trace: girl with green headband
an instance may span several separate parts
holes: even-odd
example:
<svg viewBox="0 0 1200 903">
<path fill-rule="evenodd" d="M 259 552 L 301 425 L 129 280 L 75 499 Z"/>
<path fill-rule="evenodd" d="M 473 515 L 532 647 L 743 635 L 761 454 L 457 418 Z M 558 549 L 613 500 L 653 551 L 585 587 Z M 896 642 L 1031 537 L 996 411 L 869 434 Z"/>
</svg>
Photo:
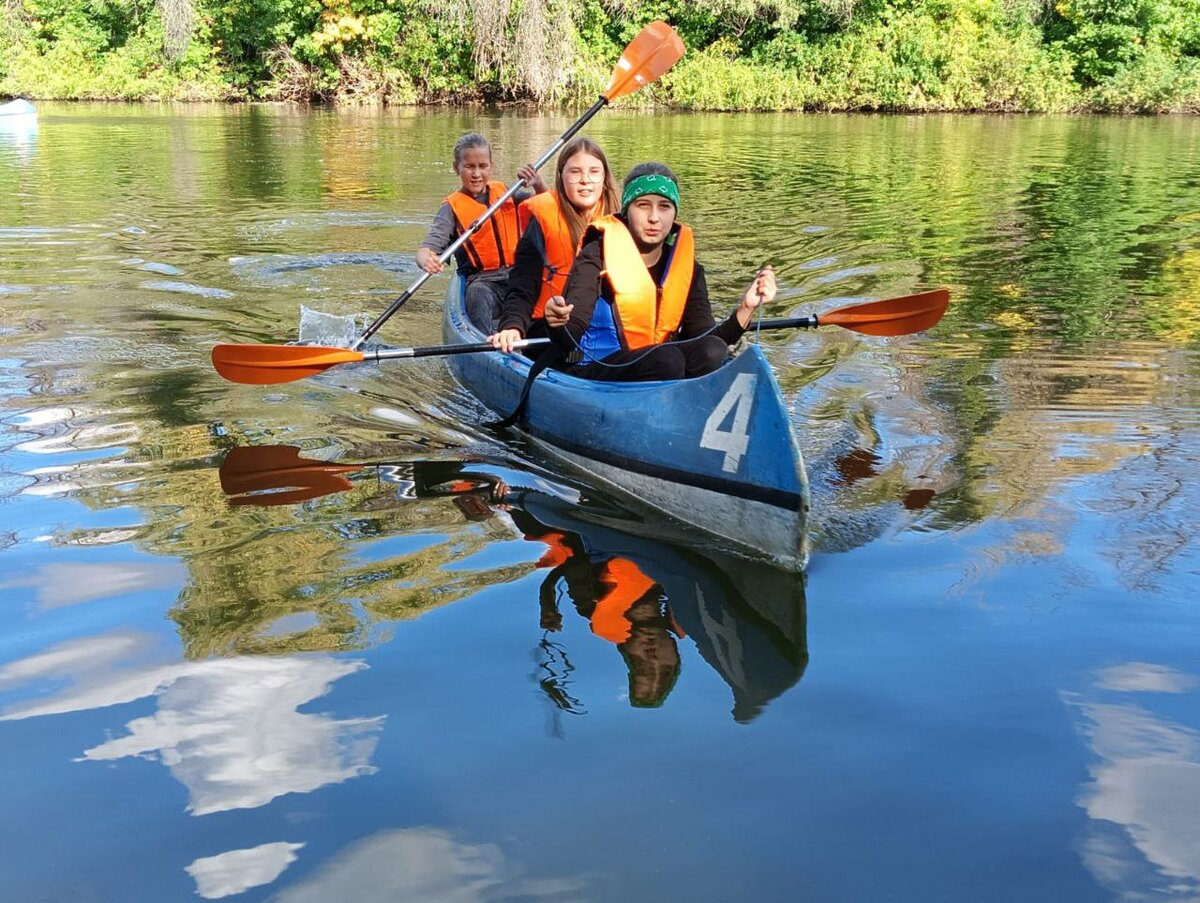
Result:
<svg viewBox="0 0 1200 903">
<path fill-rule="evenodd" d="M 773 300 L 776 290 L 775 277 L 769 265 L 758 272 L 735 311 L 720 324 L 714 322 L 702 265 L 695 261 L 692 229 L 677 220 L 680 197 L 677 176 L 662 163 L 642 163 L 632 169 L 624 183 L 620 215 L 598 218 L 588 229 L 562 296 L 548 300 L 545 313 L 551 339 L 566 358 L 568 372 L 583 378 L 615 381 L 666 380 L 704 375 L 718 368 L 728 357 L 728 348 L 743 335 L 759 305 Z"/>
</svg>

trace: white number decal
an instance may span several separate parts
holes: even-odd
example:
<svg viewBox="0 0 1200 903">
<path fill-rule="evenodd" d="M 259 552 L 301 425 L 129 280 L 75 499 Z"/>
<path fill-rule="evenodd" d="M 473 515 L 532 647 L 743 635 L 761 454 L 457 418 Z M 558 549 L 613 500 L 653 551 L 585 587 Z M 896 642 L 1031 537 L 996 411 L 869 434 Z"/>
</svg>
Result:
<svg viewBox="0 0 1200 903">
<path fill-rule="evenodd" d="M 752 410 L 757 376 L 753 374 L 743 373 L 736 377 L 729 389 L 707 419 L 700 441 L 700 447 L 725 452 L 723 471 L 735 473 L 748 447 L 749 439 L 747 431 Z M 732 422 L 728 430 L 720 429 L 732 410 Z"/>
</svg>

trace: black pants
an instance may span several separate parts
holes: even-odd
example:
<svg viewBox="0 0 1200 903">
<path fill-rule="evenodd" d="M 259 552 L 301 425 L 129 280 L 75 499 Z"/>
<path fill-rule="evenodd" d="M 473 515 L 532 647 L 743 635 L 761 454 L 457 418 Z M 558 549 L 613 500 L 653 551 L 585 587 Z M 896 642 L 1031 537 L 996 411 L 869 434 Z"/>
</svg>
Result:
<svg viewBox="0 0 1200 903">
<path fill-rule="evenodd" d="M 477 279 L 468 281 L 465 298 L 468 317 L 480 330 L 489 335 L 497 331 L 503 298 L 506 292 L 507 278 L 499 279 Z"/>
<path fill-rule="evenodd" d="M 725 341 L 713 334 L 697 340 L 670 342 L 629 351 L 615 352 L 601 361 L 574 366 L 567 371 L 582 378 L 609 381 L 650 381 L 682 379 L 705 375 L 718 369 L 728 356 L 728 348 Z"/>
</svg>

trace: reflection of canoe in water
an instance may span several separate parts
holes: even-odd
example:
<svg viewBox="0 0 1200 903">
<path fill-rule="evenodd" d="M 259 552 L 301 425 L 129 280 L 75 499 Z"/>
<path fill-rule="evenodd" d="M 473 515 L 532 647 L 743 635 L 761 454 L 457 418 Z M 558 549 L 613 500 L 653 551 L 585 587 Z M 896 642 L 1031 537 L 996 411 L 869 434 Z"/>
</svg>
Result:
<svg viewBox="0 0 1200 903">
<path fill-rule="evenodd" d="M 671 616 L 708 664 L 721 675 L 734 694 L 733 717 L 741 723 L 753 719 L 768 702 L 782 694 L 800 679 L 808 662 L 803 576 L 735 556 L 705 554 L 626 532 L 622 528 L 646 529 L 647 523 L 628 519 L 608 508 L 574 505 L 542 492 L 517 492 L 520 507 L 542 525 L 577 535 L 589 558 L 598 561 L 620 559 L 631 563 L 662 588 Z"/>
<path fill-rule="evenodd" d="M 22 99 L 17 99 L 0 105 L 0 116 L 15 116 L 36 115 L 36 108 L 30 103 Z"/>
<path fill-rule="evenodd" d="M 702 378 L 670 382 L 615 383 L 581 380 L 550 369 L 536 380 L 521 427 L 545 452 L 595 483 L 615 491 L 642 508 L 653 509 L 726 540 L 742 552 L 790 569 L 803 569 L 807 556 L 808 485 L 800 453 L 777 383 L 760 349 L 753 345 L 721 369 Z M 525 357 L 495 353 L 452 356 L 450 365 L 460 382 L 491 410 L 505 415 L 515 407 L 532 363 Z M 485 337 L 465 316 L 463 278 L 454 277 L 447 296 L 443 331 L 446 342 L 479 342 Z"/>
<path fill-rule="evenodd" d="M 482 461 L 414 461 L 383 464 L 340 464 L 302 458 L 295 446 L 234 447 L 222 462 L 219 479 L 233 506 L 276 506 L 301 502 L 352 489 L 351 472 L 374 471 L 381 485 L 392 487 L 377 497 L 403 507 L 410 500 L 452 497 L 471 521 L 491 517 L 498 498 L 528 539 L 552 543 L 576 553 L 574 573 L 618 561 L 635 568 L 643 579 L 661 590 L 672 622 L 733 690 L 735 719 L 746 722 L 800 679 L 807 663 L 804 581 L 803 575 L 687 544 L 692 537 L 660 519 L 642 517 L 600 500 L 581 499 L 577 491 L 533 474 Z M 663 665 L 640 658 L 636 643 L 618 646 L 630 667 L 632 686 L 640 665 Z M 467 572 L 469 585 L 478 587 L 480 576 L 502 581 L 529 574 L 529 566 L 504 574 Z M 675 655 L 667 686 L 659 682 L 659 702 L 669 691 L 680 666 L 674 640 L 659 632 Z M 418 586 L 422 596 L 449 602 L 447 587 Z M 565 579 L 557 568 L 546 572 L 545 582 Z M 517 482 L 542 487 L 509 490 L 506 485 Z M 650 604 L 657 609 L 658 593 L 649 593 Z M 459 580 L 436 568 L 443 581 Z"/>
</svg>

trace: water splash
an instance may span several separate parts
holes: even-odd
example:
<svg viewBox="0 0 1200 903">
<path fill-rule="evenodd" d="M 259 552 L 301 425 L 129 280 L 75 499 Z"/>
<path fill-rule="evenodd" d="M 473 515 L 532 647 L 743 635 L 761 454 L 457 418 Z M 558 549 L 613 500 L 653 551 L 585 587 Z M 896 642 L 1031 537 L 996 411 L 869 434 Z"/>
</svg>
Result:
<svg viewBox="0 0 1200 903">
<path fill-rule="evenodd" d="M 350 347 L 366 328 L 369 322 L 366 314 L 337 315 L 314 310 L 301 304 L 300 326 L 298 339 L 301 343 L 327 346 Z"/>
</svg>

